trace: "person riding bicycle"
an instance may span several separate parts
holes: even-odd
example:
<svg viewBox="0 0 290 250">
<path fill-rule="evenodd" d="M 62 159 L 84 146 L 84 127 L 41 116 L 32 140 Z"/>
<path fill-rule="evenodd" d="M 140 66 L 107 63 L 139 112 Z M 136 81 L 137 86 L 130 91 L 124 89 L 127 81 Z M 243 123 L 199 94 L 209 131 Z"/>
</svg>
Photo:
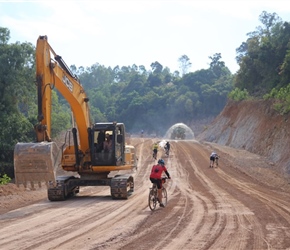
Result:
<svg viewBox="0 0 290 250">
<path fill-rule="evenodd" d="M 215 162 L 217 167 L 218 165 L 218 161 L 219 157 L 217 153 L 216 152 L 212 152 L 210 156 L 210 168 L 213 168 L 214 166 L 214 164 Z"/>
<path fill-rule="evenodd" d="M 159 146 L 157 142 L 155 144 L 154 142 L 153 149 L 153 158 L 157 159 L 155 158 L 157 158 L 157 154 Z"/>
<path fill-rule="evenodd" d="M 159 159 L 158 162 L 158 164 L 153 166 L 151 170 L 150 176 L 150 180 L 152 183 L 156 183 L 158 191 L 158 198 L 160 205 L 160 207 L 164 207 L 164 205 L 162 202 L 162 173 L 165 172 L 165 173 L 169 179 L 171 179 L 170 175 L 165 166 L 165 163 L 163 159 Z"/>
<path fill-rule="evenodd" d="M 166 155 L 169 155 L 170 148 L 170 144 L 169 141 L 167 141 L 164 147 Z"/>
</svg>

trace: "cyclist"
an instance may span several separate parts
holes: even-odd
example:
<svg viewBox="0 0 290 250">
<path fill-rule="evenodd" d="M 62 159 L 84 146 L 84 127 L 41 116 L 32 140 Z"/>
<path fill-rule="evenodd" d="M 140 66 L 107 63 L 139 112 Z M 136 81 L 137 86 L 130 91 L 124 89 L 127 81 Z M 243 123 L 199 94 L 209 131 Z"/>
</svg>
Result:
<svg viewBox="0 0 290 250">
<path fill-rule="evenodd" d="M 157 141 L 155 144 L 154 142 L 153 149 L 153 158 L 155 158 L 156 160 L 157 156 L 158 149 L 159 147 Z"/>
<path fill-rule="evenodd" d="M 158 191 L 158 200 L 160 204 L 160 207 L 164 207 L 164 205 L 162 202 L 162 173 L 165 172 L 165 173 L 169 179 L 171 179 L 170 175 L 165 166 L 165 163 L 163 159 L 159 159 L 158 162 L 158 164 L 153 166 L 151 170 L 150 179 L 150 180 L 152 183 L 156 183 Z"/>
<path fill-rule="evenodd" d="M 216 166 L 218 166 L 218 161 L 219 157 L 217 153 L 216 152 L 212 152 L 210 156 L 210 168 L 213 168 L 214 167 L 214 163 L 216 162 Z"/>
<path fill-rule="evenodd" d="M 165 153 L 168 157 L 170 149 L 170 145 L 169 141 L 167 141 L 164 147 L 165 151 Z"/>
</svg>

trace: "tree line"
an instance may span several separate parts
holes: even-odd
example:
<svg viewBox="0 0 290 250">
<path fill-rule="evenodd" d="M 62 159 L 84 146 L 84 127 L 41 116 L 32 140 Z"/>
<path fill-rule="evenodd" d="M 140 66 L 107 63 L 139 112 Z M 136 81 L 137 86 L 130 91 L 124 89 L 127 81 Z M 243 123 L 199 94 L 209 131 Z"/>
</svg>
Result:
<svg viewBox="0 0 290 250">
<path fill-rule="evenodd" d="M 164 135 L 168 128 L 177 123 L 191 124 L 196 120 L 218 115 L 227 103 L 228 98 L 239 100 L 251 97 L 256 98 L 278 98 L 278 93 L 287 91 L 290 75 L 290 33 L 289 22 L 284 22 L 274 13 L 263 12 L 259 17 L 262 24 L 253 32 L 248 33 L 249 38 L 236 50 L 237 54 L 236 60 L 241 68 L 233 75 L 223 61 L 221 53 L 216 53 L 209 56 L 210 62 L 209 67 L 193 72 L 189 72 L 191 61 L 185 54 L 179 58 L 180 70 L 172 72 L 157 61 L 152 63 L 149 70 L 142 65 L 107 67 L 97 63 L 89 67 L 77 67 L 71 64 L 70 69 L 80 80 L 90 99 L 89 103 L 92 122 L 116 121 L 125 123 L 127 131 L 131 133 L 139 133 L 142 129 L 146 133 Z M 35 81 L 35 46 L 28 42 L 9 43 L 10 37 L 10 32 L 8 28 L 0 27 L 0 124 L 1 128 L 0 137 L 0 164 L 7 163 L 16 143 L 34 141 L 34 134 L 33 127 L 37 121 L 37 99 Z M 61 132 L 71 127 L 70 107 L 56 89 L 53 94 L 52 121 L 52 137 L 55 138 Z"/>
<path fill-rule="evenodd" d="M 257 27 L 256 31 L 248 33 L 249 38 L 244 42 L 241 45 L 236 51 L 237 55 L 236 59 L 240 66 L 240 68 L 235 79 L 235 86 L 241 89 L 245 88 L 252 96 L 261 96 L 269 92 L 274 88 L 279 88 L 284 87 L 289 84 L 290 68 L 290 22 L 283 22 L 279 16 L 276 13 L 270 14 L 264 11 L 259 18 L 262 24 L 261 26 Z"/>
<path fill-rule="evenodd" d="M 233 77 L 230 71 L 221 60 L 221 55 L 218 53 L 212 56 L 212 61 L 209 68 L 186 74 L 180 76 L 179 72 L 171 73 L 169 68 L 164 67 L 158 62 L 151 63 L 151 70 L 146 70 L 145 66 L 136 66 L 136 65 L 111 68 L 107 68 L 101 65 L 97 64 L 85 69 L 81 68 L 77 69 L 73 67 L 73 70 L 78 76 L 90 99 L 91 114 L 94 122 L 111 121 L 115 120 L 120 122 L 124 122 L 128 131 L 134 133 L 143 130 L 147 133 L 155 133 L 162 135 L 169 127 L 178 122 L 190 123 L 192 121 L 204 117 L 217 115 L 223 108 L 227 99 L 227 94 L 231 91 L 233 84 Z M 189 61 L 188 57 L 184 55 L 180 59 Z M 186 71 L 185 66 L 182 71 Z"/>
</svg>

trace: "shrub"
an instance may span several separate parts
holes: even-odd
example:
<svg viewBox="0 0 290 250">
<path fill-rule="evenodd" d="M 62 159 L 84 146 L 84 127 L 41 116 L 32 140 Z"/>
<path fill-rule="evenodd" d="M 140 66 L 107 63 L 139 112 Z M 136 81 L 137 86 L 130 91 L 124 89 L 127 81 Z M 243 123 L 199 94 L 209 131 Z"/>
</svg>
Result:
<svg viewBox="0 0 290 250">
<path fill-rule="evenodd" d="M 235 101 L 237 101 L 246 100 L 250 98 L 248 91 L 246 89 L 240 90 L 239 88 L 235 88 L 235 89 L 231 91 L 228 95 L 229 98 Z"/>
<path fill-rule="evenodd" d="M 290 110 L 290 84 L 289 84 L 285 87 L 283 87 L 279 89 L 273 88 L 270 93 L 263 96 L 264 99 L 273 99 L 276 101 L 273 106 L 274 106 L 274 109 L 278 111 L 281 114 L 287 114 Z"/>
<path fill-rule="evenodd" d="M 0 176 L 0 185 L 3 185 L 8 183 L 12 180 L 11 179 L 8 175 L 4 174 L 1 178 Z"/>
</svg>

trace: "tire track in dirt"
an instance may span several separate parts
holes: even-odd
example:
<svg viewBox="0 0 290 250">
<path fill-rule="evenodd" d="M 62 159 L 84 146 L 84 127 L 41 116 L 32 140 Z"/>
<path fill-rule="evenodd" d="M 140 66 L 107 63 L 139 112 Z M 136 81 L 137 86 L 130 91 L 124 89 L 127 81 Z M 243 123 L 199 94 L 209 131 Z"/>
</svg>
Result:
<svg viewBox="0 0 290 250">
<path fill-rule="evenodd" d="M 210 148 L 195 141 L 172 141 L 170 157 L 166 157 L 161 149 L 157 158 L 164 158 L 172 179 L 165 184 L 168 192 L 168 204 L 164 209 L 159 208 L 152 213 L 148 207 L 148 192 L 151 185 L 149 175 L 152 165 L 157 162 L 152 158 L 152 144 L 158 139 L 132 138 L 130 144 L 135 145 L 138 158 L 138 168 L 132 173 L 135 180 L 135 187 L 134 194 L 127 200 L 111 200 L 109 187 L 94 187 L 82 188 L 78 196 L 63 202 L 54 202 L 44 201 L 0 215 L 0 247 L 6 250 L 13 249 L 60 249 L 64 250 L 85 249 L 119 250 L 136 249 L 164 249 L 169 250 L 188 249 L 286 249 L 290 247 L 290 235 L 289 194 L 264 187 L 232 167 L 234 163 L 223 157 L 224 167 L 213 169 L 208 168 Z"/>
<path fill-rule="evenodd" d="M 266 249 L 271 248 L 280 249 L 286 245 L 290 246 L 289 237 L 289 205 L 287 209 L 287 204 L 289 204 L 289 194 L 277 189 L 272 190 L 260 183 L 256 183 L 254 178 L 251 182 L 249 177 L 245 178 L 245 175 L 238 169 L 226 168 L 211 169 L 213 174 L 208 176 L 213 179 L 216 184 L 221 188 L 226 190 L 231 196 L 239 199 L 239 203 L 243 204 L 247 204 L 247 207 L 251 214 L 245 214 L 239 217 L 239 221 L 244 222 L 239 224 L 240 227 L 244 227 L 248 232 L 248 245 L 252 246 L 255 249 Z M 226 164 L 227 158 L 223 157 L 226 166 L 235 166 L 235 162 L 227 163 Z M 250 167 L 252 161 L 245 162 L 245 158 L 243 163 Z M 203 169 L 204 173 L 208 173 L 209 169 Z M 239 207 L 236 208 L 237 212 L 240 211 Z M 283 237 L 274 237 L 278 235 Z M 231 188 L 227 188 L 228 184 Z M 217 179 L 223 179 L 221 181 Z M 261 209 L 264 208 L 265 207 L 268 209 Z"/>
<path fill-rule="evenodd" d="M 173 241 L 167 246 L 171 249 L 191 249 L 196 248 L 200 249 L 203 244 L 197 243 L 194 241 L 194 235 L 201 231 L 206 223 L 206 218 L 209 216 L 208 211 L 208 203 L 195 191 L 192 185 L 192 179 L 194 174 L 191 168 L 188 167 L 188 163 L 181 160 L 182 159 L 189 159 L 189 155 L 180 146 L 177 142 L 175 152 L 176 156 L 175 159 L 176 161 L 174 165 L 176 166 L 176 178 L 178 181 L 177 185 L 180 190 L 181 195 L 187 200 L 187 204 L 192 207 L 191 208 L 186 215 L 184 212 L 183 220 L 188 222 L 183 222 L 183 230 L 179 231 L 175 238 L 179 241 Z M 213 217 L 213 221 L 217 220 Z"/>
<path fill-rule="evenodd" d="M 191 215 L 193 211 L 193 207 L 191 206 L 192 202 L 189 195 L 187 190 L 183 190 L 180 186 L 176 181 L 175 183 L 177 191 L 177 194 L 180 198 L 177 204 L 173 210 L 179 210 L 177 220 L 175 218 L 173 225 L 171 225 L 170 230 L 167 230 L 167 233 L 165 237 L 162 237 L 162 240 L 155 245 L 153 249 L 159 249 L 165 246 L 170 247 L 170 248 L 174 247 L 171 241 L 171 239 L 177 237 L 180 231 L 181 225 L 183 226 L 184 224 L 183 222 L 188 219 Z M 176 157 L 174 157 L 174 161 L 169 164 L 175 168 L 171 167 L 171 175 L 174 175 L 174 178 L 179 179 L 180 175 L 184 174 L 185 176 L 185 182 L 187 182 L 189 177 L 187 173 L 184 173 L 180 172 L 180 170 L 178 162 L 176 161 Z M 169 194 L 173 197 L 177 195 L 173 193 L 173 192 L 169 192 Z M 170 220 L 170 214 L 168 214 L 166 220 Z M 167 161 L 167 165 L 169 165 L 168 162 L 170 161 Z M 167 243 L 170 242 L 170 244 Z"/>
<path fill-rule="evenodd" d="M 14 214 L 5 218 L 5 216 L 1 217 L 0 241 L 2 246 L 6 249 L 15 249 L 15 242 L 23 242 L 19 249 L 41 248 L 46 249 L 52 248 L 73 249 L 81 248 L 85 242 L 88 245 L 98 245 L 100 240 L 102 242 L 110 241 L 114 238 L 120 238 L 137 226 L 139 222 L 138 217 L 141 221 L 147 214 L 142 212 L 147 205 L 147 194 L 142 195 L 142 190 L 137 189 L 134 195 L 127 200 L 116 201 L 112 201 L 109 196 L 109 188 L 105 189 L 101 186 L 101 192 L 97 191 L 99 187 L 91 188 L 90 196 L 84 195 L 81 192 L 79 196 L 63 202 L 45 202 L 28 208 L 24 214 L 14 212 Z M 137 172 L 136 175 L 140 179 L 141 187 L 145 178 Z M 128 222 L 127 219 L 134 215 L 134 220 Z M 97 238 L 97 241 L 91 240 Z M 148 174 L 146 179 L 148 182 Z M 13 235 L 9 234 L 13 231 Z"/>
<path fill-rule="evenodd" d="M 140 249 L 172 249 L 170 245 L 171 239 L 175 237 L 183 228 L 185 223 L 190 223 L 188 217 L 192 212 L 192 205 L 189 200 L 187 196 L 183 194 L 183 191 L 179 189 L 178 184 L 178 168 L 174 154 L 172 149 L 170 157 L 166 158 L 163 153 L 161 156 L 165 159 L 166 165 L 173 179 L 167 181 L 166 186 L 168 194 L 168 204 L 166 208 L 162 209 L 158 209 L 151 213 L 150 217 L 146 218 L 143 224 L 134 232 L 134 236 L 127 240 L 127 244 L 125 244 L 119 249 L 132 249 L 136 248 Z M 155 238 L 158 233 L 159 241 L 153 241 L 148 239 Z M 142 247 L 140 248 L 140 244 L 135 244 L 137 238 L 139 242 L 142 241 Z M 152 166 L 150 165 L 150 171 Z"/>
<path fill-rule="evenodd" d="M 244 214 L 251 215 L 251 211 L 246 207 L 228 194 L 225 190 L 220 188 L 205 175 L 203 171 L 200 170 L 200 167 L 205 166 L 205 162 L 208 163 L 208 155 L 205 155 L 204 150 L 201 150 L 197 143 L 198 142 L 185 142 L 192 145 L 188 145 L 182 144 L 180 148 L 186 152 L 188 165 L 193 168 L 196 178 L 203 184 L 205 191 L 213 195 L 215 199 L 210 199 L 216 203 L 214 204 L 210 203 L 206 206 L 214 208 L 214 209 L 209 210 L 209 214 L 214 213 L 216 214 L 216 222 L 211 228 L 207 228 L 204 224 L 204 230 L 199 230 L 205 233 L 202 235 L 196 241 L 202 240 L 201 241 L 205 240 L 206 231 L 211 233 L 207 237 L 207 241 L 206 248 L 220 249 L 225 247 L 229 249 L 237 249 L 241 248 L 244 249 L 247 243 L 246 239 L 248 238 L 248 230 L 246 230 L 248 224 L 245 220 Z M 197 155 L 205 157 L 203 164 L 198 166 L 194 161 L 193 152 Z M 214 218 L 210 218 L 208 223 L 210 226 Z M 231 235 L 230 238 L 227 236 Z"/>
<path fill-rule="evenodd" d="M 290 226 L 290 209 L 288 205 L 290 200 L 289 196 L 282 192 L 268 190 L 268 193 L 258 190 L 260 189 L 259 185 L 254 185 L 256 184 L 242 182 L 236 179 L 234 179 L 223 171 L 224 170 L 219 169 L 218 172 L 219 176 L 232 185 L 236 187 L 249 196 L 253 197 L 259 201 L 266 206 L 272 218 L 279 217 L 279 221 L 272 222 L 267 225 L 266 224 L 266 228 L 272 228 L 268 234 L 267 238 L 274 238 L 271 240 L 266 240 L 264 236 L 260 233 L 257 237 L 262 237 L 263 241 L 270 247 L 278 246 L 282 243 L 283 246 L 284 242 L 279 242 L 279 237 L 275 237 L 275 235 L 283 235 L 282 239 L 289 238 L 290 234 L 289 230 Z M 252 232 L 256 235 L 257 234 L 255 230 Z M 279 198 L 283 196 L 283 199 Z M 273 228 L 277 228 L 274 231 Z M 288 245 L 290 242 L 288 240 Z"/>
<path fill-rule="evenodd" d="M 94 197 L 93 199 L 89 197 L 79 197 L 75 202 L 78 206 L 76 207 L 72 201 L 66 202 L 62 202 L 62 207 L 58 208 L 46 208 L 46 211 L 39 213 L 35 209 L 36 217 L 32 214 L 19 219 L 11 225 L 6 228 L 4 223 L 0 231 L 1 233 L 1 246 L 10 249 L 8 245 L 12 245 L 11 249 L 15 249 L 15 242 L 27 239 L 25 243 L 29 241 L 29 245 L 22 244 L 19 249 L 42 247 L 43 248 L 65 246 L 64 244 L 67 240 L 72 241 L 77 241 L 78 238 L 85 234 L 89 235 L 89 232 L 95 229 L 103 234 L 109 228 L 113 226 L 118 227 L 122 227 L 123 223 L 121 219 L 125 216 L 121 214 L 127 214 L 128 207 L 133 205 L 129 203 L 125 204 L 123 201 L 119 202 L 114 202 L 114 206 L 112 206 L 112 202 L 110 197 L 105 198 L 101 197 Z M 114 216 L 115 211 L 118 211 L 118 216 Z M 98 236 L 98 233 L 94 232 L 94 237 Z M 100 209 L 97 208 L 99 202 L 101 205 Z M 11 236 L 10 232 L 15 232 Z"/>
<path fill-rule="evenodd" d="M 172 182 L 176 189 L 174 193 L 171 194 L 171 199 L 174 199 L 175 207 L 167 212 L 165 219 L 166 222 L 155 223 L 149 230 L 142 230 L 142 234 L 138 232 L 134 240 L 138 239 L 144 242 L 148 239 L 152 238 L 156 227 L 160 236 L 158 243 L 146 243 L 143 249 L 149 248 L 156 249 L 206 249 L 210 247 L 209 234 L 212 234 L 212 228 L 219 228 L 223 223 L 223 216 L 218 216 L 214 213 L 210 214 L 207 212 L 215 206 L 210 201 L 210 200 L 196 192 L 194 190 L 190 183 L 194 173 L 193 169 L 184 167 L 185 164 L 176 159 L 190 159 L 189 153 L 178 151 L 178 157 L 172 156 L 171 166 L 174 166 L 169 170 L 173 178 Z M 135 248 L 137 245 L 133 243 L 125 245 L 123 249 Z M 179 218 L 174 220 L 174 224 L 169 222 L 175 218 Z"/>
<path fill-rule="evenodd" d="M 253 227 L 251 231 L 251 237 L 257 239 L 251 244 L 254 245 L 261 246 L 261 242 L 264 242 L 264 248 L 270 248 L 283 249 L 283 246 L 290 246 L 289 235 L 289 206 L 290 198 L 289 193 L 285 190 L 289 190 L 285 183 L 285 179 L 281 179 L 269 166 L 269 162 L 266 160 L 261 162 L 261 157 L 247 152 L 243 150 L 239 150 L 223 146 L 218 147 L 218 145 L 214 144 L 210 145 L 207 143 L 207 147 L 213 147 L 222 153 L 224 161 L 224 167 L 215 169 L 219 177 L 240 191 L 238 195 L 233 193 L 234 196 L 238 196 L 241 202 L 246 203 L 251 210 L 255 213 L 255 222 L 260 224 L 259 231 L 257 228 Z M 268 209 L 260 209 L 265 207 Z"/>
<path fill-rule="evenodd" d="M 183 169 L 183 171 L 187 171 L 189 173 L 190 179 L 184 182 L 189 186 L 187 189 L 191 198 L 195 197 L 195 200 L 198 199 L 203 202 L 196 208 L 195 208 L 192 216 L 196 218 L 192 220 L 192 224 L 187 226 L 184 231 L 180 233 L 178 244 L 179 243 L 178 249 L 185 248 L 201 249 L 210 247 L 212 240 L 213 235 L 218 235 L 219 233 L 218 229 L 224 224 L 225 223 L 223 217 L 216 213 L 212 213 L 211 210 L 215 209 L 215 205 L 206 197 L 202 193 L 207 191 L 205 190 L 195 190 L 195 185 L 202 186 L 206 186 L 205 180 L 197 175 L 197 170 L 194 166 L 192 159 L 193 151 L 187 151 L 185 147 L 183 147 L 183 143 L 178 143 L 178 159 L 184 159 L 179 165 L 179 169 Z M 203 219 L 199 221 L 195 220 L 199 217 Z M 184 232 L 189 232 L 191 233 L 184 234 Z M 216 232 L 212 229 L 217 229 Z M 181 238 L 185 236 L 187 238 Z M 193 214 L 198 214 L 196 216 Z"/>
</svg>

